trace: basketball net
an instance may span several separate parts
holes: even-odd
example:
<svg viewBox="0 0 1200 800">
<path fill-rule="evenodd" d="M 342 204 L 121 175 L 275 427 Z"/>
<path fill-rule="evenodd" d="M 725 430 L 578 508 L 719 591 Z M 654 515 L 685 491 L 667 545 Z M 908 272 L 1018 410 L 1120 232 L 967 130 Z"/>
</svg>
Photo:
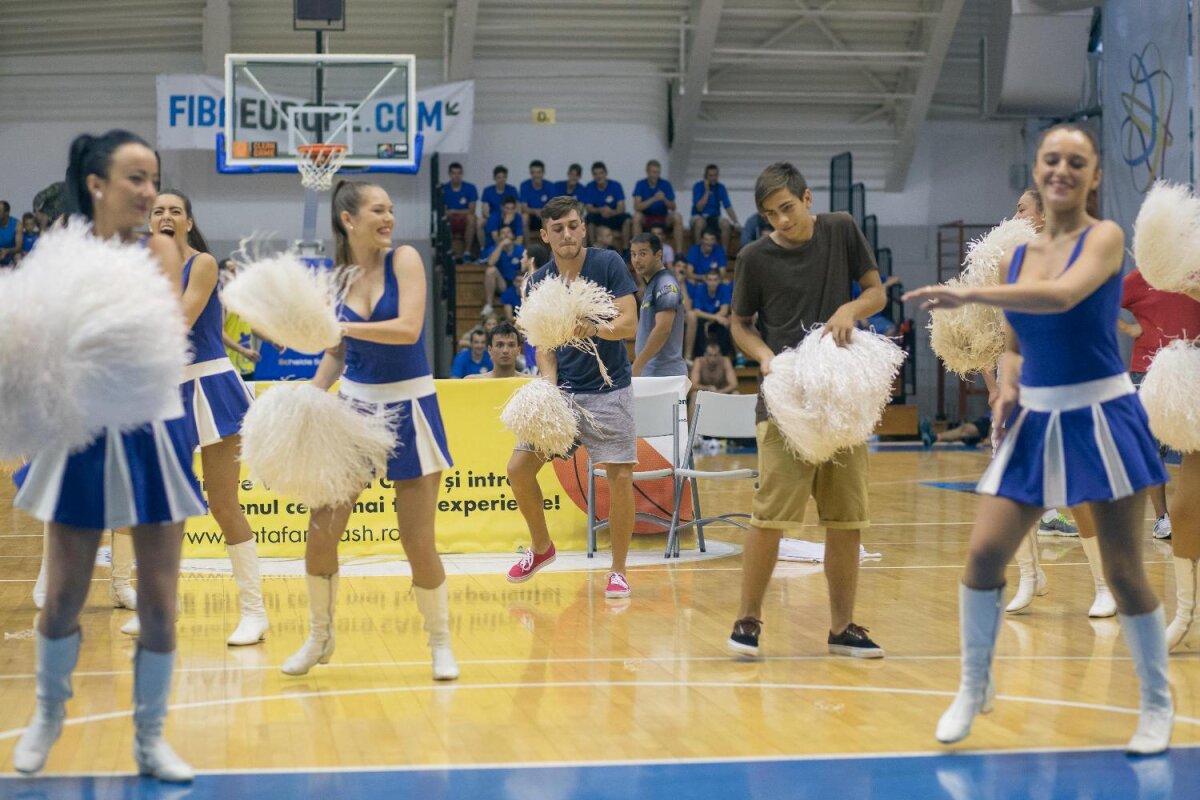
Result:
<svg viewBox="0 0 1200 800">
<path fill-rule="evenodd" d="M 349 153 L 345 144 L 310 144 L 297 146 L 298 155 L 297 165 L 301 178 L 301 183 L 305 188 L 316 191 L 326 191 L 331 188 L 334 175 L 339 171 Z"/>
</svg>

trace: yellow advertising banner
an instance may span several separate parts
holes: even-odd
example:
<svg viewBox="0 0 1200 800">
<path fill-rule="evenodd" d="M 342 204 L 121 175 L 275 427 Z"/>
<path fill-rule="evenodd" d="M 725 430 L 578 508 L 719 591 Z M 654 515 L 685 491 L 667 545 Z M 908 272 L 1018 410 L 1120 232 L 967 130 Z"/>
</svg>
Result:
<svg viewBox="0 0 1200 800">
<path fill-rule="evenodd" d="M 506 466 L 514 446 L 514 437 L 499 422 L 500 407 L 526 379 L 436 380 L 438 398 L 454 466 L 442 474 L 436 517 L 438 551 L 450 553 L 515 553 L 519 546 L 528 544 L 529 534 L 507 481 Z M 282 496 L 250 478 L 244 464 L 241 503 L 256 537 L 258 552 L 263 557 L 303 557 L 309 511 L 295 499 Z M 401 554 L 392 482 L 383 477 L 375 479 L 361 494 L 341 541 L 340 555 Z M 578 503 L 567 494 L 554 469 L 548 465 L 540 474 L 548 525 L 561 550 L 583 550 L 586 546 L 586 518 Z M 190 519 L 186 527 L 183 557 L 225 557 L 226 549 L 216 521 L 209 515 Z M 270 390 L 271 383 L 256 384 L 256 395 Z M 197 476 L 204 482 L 198 453 L 195 460 Z"/>
</svg>

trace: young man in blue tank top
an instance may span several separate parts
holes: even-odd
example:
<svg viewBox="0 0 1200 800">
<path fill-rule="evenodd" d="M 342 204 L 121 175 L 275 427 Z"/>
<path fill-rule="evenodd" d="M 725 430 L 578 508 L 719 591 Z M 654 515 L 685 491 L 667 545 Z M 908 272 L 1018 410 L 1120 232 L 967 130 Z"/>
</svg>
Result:
<svg viewBox="0 0 1200 800">
<path fill-rule="evenodd" d="M 635 334 L 637 324 L 636 285 L 621 257 L 615 252 L 585 247 L 585 210 L 583 204 L 568 195 L 555 198 L 543 208 L 541 238 L 552 250 L 554 258 L 530 277 L 530 288 L 548 277 L 559 276 L 568 281 L 584 278 L 601 286 L 613 294 L 620 315 L 604 328 L 590 321 L 580 323 L 577 334 L 592 340 L 612 382 L 605 384 L 595 355 L 569 347 L 552 350 L 538 348 L 536 357 L 539 374 L 565 390 L 576 405 L 590 413 L 580 421 L 579 443 L 587 447 L 593 463 L 607 471 L 610 496 L 609 526 L 612 544 L 612 566 L 605 593 L 607 598 L 627 598 L 632 593 L 625 577 L 626 561 L 634 525 L 633 467 L 637 462 L 637 442 L 634 422 L 631 371 L 625 340 Z M 508 464 L 508 476 L 515 497 L 531 533 L 532 543 L 520 561 L 508 571 L 510 582 L 524 582 L 556 557 L 545 519 L 543 497 L 536 477 L 549 459 L 526 444 L 519 442 Z"/>
</svg>

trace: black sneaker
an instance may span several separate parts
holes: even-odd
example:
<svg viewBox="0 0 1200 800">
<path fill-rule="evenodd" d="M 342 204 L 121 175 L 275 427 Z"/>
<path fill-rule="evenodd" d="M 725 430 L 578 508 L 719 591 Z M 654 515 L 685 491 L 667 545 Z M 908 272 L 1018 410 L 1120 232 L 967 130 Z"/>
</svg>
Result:
<svg viewBox="0 0 1200 800">
<path fill-rule="evenodd" d="M 883 649 L 868 637 L 868 630 L 851 622 L 841 634 L 835 635 L 831 632 L 828 638 L 829 651 L 833 654 L 861 658 L 883 658 L 885 654 Z"/>
<path fill-rule="evenodd" d="M 759 652 L 759 638 L 761 630 L 762 621 L 752 617 L 746 617 L 736 621 L 731 635 L 727 641 L 727 646 L 730 651 L 738 655 L 752 657 L 757 657 Z"/>
</svg>

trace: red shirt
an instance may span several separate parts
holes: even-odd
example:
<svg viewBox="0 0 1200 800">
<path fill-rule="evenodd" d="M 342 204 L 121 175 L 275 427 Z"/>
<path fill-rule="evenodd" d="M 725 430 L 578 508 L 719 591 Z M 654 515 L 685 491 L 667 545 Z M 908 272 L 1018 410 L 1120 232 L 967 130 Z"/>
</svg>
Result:
<svg viewBox="0 0 1200 800">
<path fill-rule="evenodd" d="M 1123 280 L 1122 308 L 1130 310 L 1144 333 L 1134 341 L 1131 366 L 1132 372 L 1146 372 L 1157 351 L 1175 339 L 1200 337 L 1200 303 L 1185 295 L 1157 290 L 1150 286 L 1138 270 L 1133 270 Z"/>
</svg>

